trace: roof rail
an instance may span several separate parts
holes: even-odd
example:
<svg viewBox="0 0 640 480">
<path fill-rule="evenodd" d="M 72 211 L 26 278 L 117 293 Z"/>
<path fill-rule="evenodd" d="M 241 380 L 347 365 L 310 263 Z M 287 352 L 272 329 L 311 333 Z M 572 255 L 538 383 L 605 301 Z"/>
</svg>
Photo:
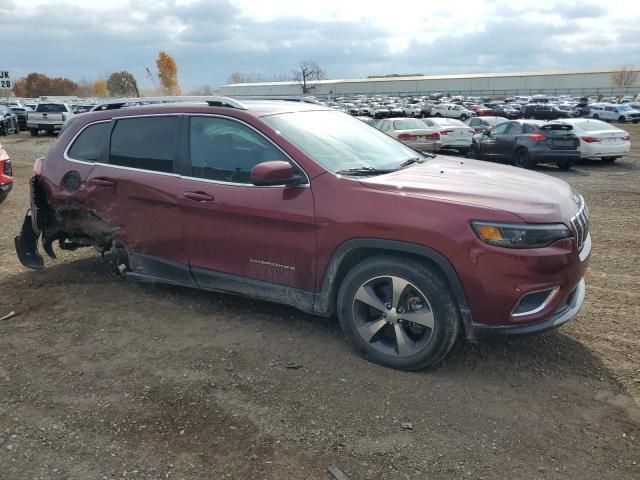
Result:
<svg viewBox="0 0 640 480">
<path fill-rule="evenodd" d="M 276 100 L 291 101 L 321 105 L 323 105 L 321 101 L 311 97 L 288 95 L 280 95 L 282 96 L 274 95 L 267 95 L 263 96 L 257 95 L 251 95 L 247 96 L 241 95 L 236 95 L 233 97 L 245 100 Z"/>
<path fill-rule="evenodd" d="M 219 96 L 159 96 L 157 97 L 137 97 L 110 99 L 101 102 L 94 106 L 90 111 L 110 110 L 133 106 L 156 104 L 178 103 L 191 102 L 205 102 L 211 106 L 226 107 L 247 110 L 247 107 L 240 102 L 231 98 Z"/>
</svg>

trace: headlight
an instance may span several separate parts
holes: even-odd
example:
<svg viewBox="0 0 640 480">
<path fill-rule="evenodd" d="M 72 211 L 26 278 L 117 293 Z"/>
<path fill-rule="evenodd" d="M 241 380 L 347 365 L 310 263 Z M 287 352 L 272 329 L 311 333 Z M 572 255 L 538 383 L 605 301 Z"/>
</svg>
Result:
<svg viewBox="0 0 640 480">
<path fill-rule="evenodd" d="M 475 232 L 481 240 L 491 245 L 512 248 L 538 248 L 545 247 L 558 240 L 571 237 L 572 235 L 571 231 L 564 224 L 513 224 L 493 223 L 477 221 L 473 221 L 471 224 Z"/>
</svg>

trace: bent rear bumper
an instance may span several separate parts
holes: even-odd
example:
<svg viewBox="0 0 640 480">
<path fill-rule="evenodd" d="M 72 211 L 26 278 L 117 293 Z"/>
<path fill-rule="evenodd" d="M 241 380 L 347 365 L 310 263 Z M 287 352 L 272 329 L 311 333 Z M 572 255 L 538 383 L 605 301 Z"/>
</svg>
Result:
<svg viewBox="0 0 640 480">
<path fill-rule="evenodd" d="M 549 317 L 539 321 L 530 324 L 499 326 L 493 326 L 473 324 L 471 338 L 477 339 L 497 337 L 524 335 L 544 332 L 558 327 L 566 323 L 577 315 L 583 303 L 585 296 L 586 287 L 584 279 L 581 279 L 578 285 L 570 295 L 566 304 L 557 310 Z"/>
<path fill-rule="evenodd" d="M 38 251 L 37 244 L 39 235 L 34 231 L 31 213 L 29 211 L 25 216 L 20 234 L 14 238 L 14 242 L 17 255 L 21 263 L 26 267 L 37 270 L 40 270 L 44 268 L 44 260 Z"/>
</svg>

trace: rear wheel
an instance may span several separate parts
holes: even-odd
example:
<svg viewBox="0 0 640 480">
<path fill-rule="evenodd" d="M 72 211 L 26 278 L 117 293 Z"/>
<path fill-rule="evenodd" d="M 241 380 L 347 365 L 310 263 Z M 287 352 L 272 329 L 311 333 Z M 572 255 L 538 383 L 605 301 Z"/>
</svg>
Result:
<svg viewBox="0 0 640 480">
<path fill-rule="evenodd" d="M 32 128 L 31 127 L 30 132 L 31 136 L 36 137 L 37 137 L 39 132 L 38 133 L 38 129 Z"/>
<path fill-rule="evenodd" d="M 393 256 L 380 256 L 361 262 L 350 271 L 340 286 L 337 303 L 339 320 L 343 330 L 356 350 L 367 360 L 393 368 L 405 370 L 415 370 L 434 365 L 443 359 L 453 345 L 458 335 L 460 320 L 457 306 L 447 282 L 432 268 L 416 260 Z"/>
<path fill-rule="evenodd" d="M 533 166 L 533 162 L 531 160 L 529 152 L 526 148 L 520 148 L 515 152 L 514 162 L 515 166 L 522 168 L 530 168 Z"/>
<path fill-rule="evenodd" d="M 569 160 L 564 160 L 557 163 L 558 168 L 562 170 L 567 170 L 571 169 L 573 165 L 573 161 Z"/>
</svg>

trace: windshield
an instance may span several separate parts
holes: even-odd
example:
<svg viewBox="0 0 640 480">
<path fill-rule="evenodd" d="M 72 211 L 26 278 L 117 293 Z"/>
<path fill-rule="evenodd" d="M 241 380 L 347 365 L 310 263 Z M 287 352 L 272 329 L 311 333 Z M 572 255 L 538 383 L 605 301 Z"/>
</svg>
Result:
<svg viewBox="0 0 640 480">
<path fill-rule="evenodd" d="M 335 173 L 343 170 L 366 167 L 382 170 L 395 169 L 409 159 L 418 157 L 423 158 L 419 153 L 387 135 L 344 113 L 333 111 L 305 111 L 307 112 L 286 113 L 263 117 L 263 121 L 275 129 L 323 167 Z"/>
<path fill-rule="evenodd" d="M 626 105 L 617 107 L 618 112 L 623 111 L 629 111 L 633 109 L 630 106 Z"/>
</svg>

